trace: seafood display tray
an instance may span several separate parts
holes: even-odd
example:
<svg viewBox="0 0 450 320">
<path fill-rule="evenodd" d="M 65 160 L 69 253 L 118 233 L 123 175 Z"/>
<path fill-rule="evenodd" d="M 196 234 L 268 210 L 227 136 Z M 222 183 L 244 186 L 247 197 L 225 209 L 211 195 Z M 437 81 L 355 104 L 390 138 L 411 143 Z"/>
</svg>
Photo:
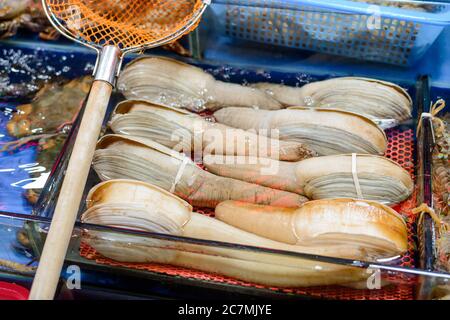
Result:
<svg viewBox="0 0 450 320">
<path fill-rule="evenodd" d="M 332 286 L 326 286 L 307 288 L 272 288 L 250 283 L 219 275 L 183 268 L 167 265 L 153 264 L 120 263 L 104 257 L 91 247 L 85 244 L 81 243 L 80 256 L 93 260 L 97 263 L 112 267 L 119 267 L 169 275 L 191 279 L 216 282 L 228 285 L 234 285 L 250 287 L 290 294 L 309 296 L 322 298 L 359 299 L 396 299 L 401 300 L 414 298 L 414 291 L 413 282 L 405 281 L 408 278 L 398 275 L 385 275 L 395 282 L 388 289 L 374 290 L 361 290 Z M 389 145 L 387 153 L 387 157 L 394 160 L 400 164 L 412 174 L 414 174 L 413 158 L 414 150 L 414 135 L 413 130 L 409 129 L 402 130 L 394 129 L 388 131 Z M 415 263 L 414 226 L 417 218 L 411 213 L 411 209 L 415 206 L 415 194 L 411 199 L 395 207 L 406 219 L 409 233 L 409 245 L 408 252 L 397 261 L 400 266 L 407 267 L 413 267 Z M 197 208 L 197 212 L 211 216 L 215 215 L 212 209 Z"/>
<path fill-rule="evenodd" d="M 169 281 L 176 284 L 182 283 L 197 288 L 214 288 L 220 292 L 232 292 L 256 296 L 261 295 L 266 296 L 279 295 L 293 297 L 305 297 L 351 299 L 413 299 L 417 297 L 417 290 L 421 283 L 445 283 L 450 280 L 450 275 L 416 268 L 419 264 L 417 258 L 416 217 L 410 210 L 416 206 L 416 197 L 420 192 L 418 183 L 417 190 L 410 199 L 395 207 L 407 220 L 409 235 L 409 249 L 406 255 L 393 261 L 374 263 L 279 251 L 233 244 L 144 232 L 79 223 L 73 238 L 66 263 L 85 266 L 113 275 L 119 274 L 123 277 L 138 277 L 145 281 Z M 197 254 L 206 254 L 204 248 L 211 247 L 222 248 L 223 257 L 227 256 L 226 252 L 252 252 L 252 259 L 270 256 L 275 266 L 278 262 L 277 257 L 285 256 L 316 262 L 319 271 L 320 264 L 338 265 L 376 270 L 388 284 L 380 290 L 359 289 L 334 286 L 303 288 L 274 288 L 246 282 L 214 274 L 167 265 L 155 264 L 120 263 L 103 257 L 82 240 L 86 230 L 100 230 L 106 234 L 126 234 L 132 243 L 134 238 L 161 239 L 172 244 L 165 250 L 180 250 L 180 244 L 187 244 Z M 65 147 L 54 168 L 35 211 L 38 216 L 28 229 L 36 254 L 40 255 L 48 223 L 42 223 L 51 219 L 73 143 L 76 137 L 78 121 L 73 127 Z M 387 156 L 396 161 L 415 177 L 417 173 L 417 147 L 415 139 L 415 127 L 418 121 L 402 125 L 387 132 L 389 139 L 389 149 Z M 249 82 L 257 82 L 262 76 L 259 72 L 252 70 L 241 70 L 237 72 L 230 72 L 234 75 L 231 80 L 236 83 Z M 273 73 L 270 79 L 274 82 L 295 85 L 296 78 L 293 74 Z M 85 210 L 84 201 L 89 190 L 100 181 L 95 172 L 91 170 L 84 194 L 83 202 L 80 209 L 80 213 Z M 110 112 L 123 97 L 115 95 L 109 107 Z M 211 71 L 221 67 L 210 65 L 198 65 L 206 70 Z M 416 92 L 414 84 L 401 84 L 407 87 L 412 95 Z M 212 211 L 196 208 L 198 212 L 212 216 Z M 324 77 L 311 74 L 310 79 L 318 79 Z M 415 119 L 418 119 L 417 103 L 414 112 Z M 428 296 L 433 292 L 429 291 L 420 293 Z M 105 122 L 110 118 L 108 113 Z M 108 132 L 105 125 L 104 132 Z"/>
<path fill-rule="evenodd" d="M 431 88 L 430 97 L 420 105 L 419 100 L 415 98 L 414 122 L 405 124 L 389 132 L 391 157 L 416 176 L 417 192 L 411 200 L 396 208 L 409 217 L 409 236 L 410 252 L 401 260 L 388 263 L 370 263 L 362 261 L 353 261 L 271 250 L 164 235 L 132 231 L 77 223 L 67 257 L 66 265 L 76 265 L 81 268 L 83 289 L 89 285 L 108 290 L 127 291 L 131 294 L 141 294 L 145 296 L 156 296 L 192 298 L 195 291 L 195 298 L 232 297 L 239 295 L 253 297 L 311 298 L 368 299 L 412 299 L 416 297 L 430 298 L 434 286 L 450 281 L 450 275 L 433 271 L 433 245 L 422 239 L 421 244 L 429 243 L 425 246 L 418 246 L 416 227 L 417 218 L 408 211 L 416 206 L 415 197 L 421 197 L 422 189 L 420 168 L 427 165 L 419 162 L 419 150 L 431 147 L 430 140 L 415 141 L 415 128 L 420 114 L 428 108 L 430 100 L 435 101 L 439 98 L 450 99 L 450 91 L 446 82 L 437 80 Z M 208 247 L 220 247 L 232 252 L 255 252 L 262 256 L 270 256 L 275 265 L 279 257 L 291 256 L 312 261 L 363 268 L 370 268 L 381 271 L 383 279 L 387 279 L 392 283 L 381 290 L 361 290 L 339 287 L 296 288 L 292 289 L 270 288 L 217 275 L 165 265 L 147 264 L 125 264 L 106 259 L 100 256 L 81 241 L 85 230 L 99 230 L 111 234 L 125 234 L 131 238 L 163 239 L 172 243 L 175 251 L 178 244 L 188 243 L 196 246 L 198 251 Z M 32 216 L 4 212 L 0 214 L 0 230 L 10 237 L 3 243 L 8 244 L 23 227 L 28 231 L 33 249 L 36 256 L 40 254 L 64 172 L 77 129 L 76 123 L 71 133 L 71 137 L 60 157 L 45 188 L 44 195 Z M 252 64 L 257 67 L 242 68 L 225 66 L 222 62 L 198 65 L 221 80 L 242 83 L 267 81 L 295 86 L 309 82 L 337 76 L 336 72 L 330 68 L 330 64 L 322 64 L 320 68 L 314 66 L 304 69 L 298 66 L 292 67 L 290 72 L 285 72 L 286 68 L 257 68 L 264 63 L 261 59 L 253 59 Z M 37 47 L 41 55 L 48 56 L 53 63 L 60 62 L 62 57 L 68 57 L 61 64 L 69 65 L 71 69 L 65 76 L 69 78 L 82 75 L 88 72 L 82 68 L 89 61 L 94 61 L 95 57 L 79 47 L 54 45 L 43 45 L 30 42 L 18 44 L 15 50 L 33 53 Z M 384 66 L 386 80 L 393 81 L 408 89 L 413 98 L 416 93 L 415 83 L 417 70 L 391 75 L 400 68 Z M 338 75 L 349 75 L 374 76 L 374 66 L 360 64 L 342 69 Z M 86 192 L 99 181 L 95 173 L 92 171 L 86 188 Z M 33 275 L 32 271 L 16 270 L 16 274 L 29 278 Z M 10 259 L 22 263 L 28 263 L 14 254 L 10 254 Z M 122 97 L 115 96 L 110 106 L 110 111 Z M 15 46 L 13 42 L 0 45 L 5 48 Z M 418 293 L 423 283 L 431 285 Z M 432 229 L 426 228 L 423 232 L 429 235 Z M 442 72 L 436 72 L 435 81 Z M 0 275 L 4 276 L 3 270 L 0 265 Z M 6 273 L 6 278 L 12 277 L 10 273 Z M 70 274 L 62 273 L 63 278 Z M 392 68 L 391 72 L 387 72 L 387 68 Z M 14 197 L 21 197 L 18 192 Z"/>
<path fill-rule="evenodd" d="M 215 33 L 229 38 L 279 46 L 319 52 L 398 65 L 412 65 L 420 59 L 450 22 L 450 6 L 444 2 L 418 2 L 408 3 L 406 7 L 403 1 L 344 1 L 340 0 L 320 1 L 289 0 L 285 1 L 265 0 L 249 1 L 231 0 L 219 0 L 211 7 L 212 15 L 211 21 L 216 21 Z"/>
</svg>

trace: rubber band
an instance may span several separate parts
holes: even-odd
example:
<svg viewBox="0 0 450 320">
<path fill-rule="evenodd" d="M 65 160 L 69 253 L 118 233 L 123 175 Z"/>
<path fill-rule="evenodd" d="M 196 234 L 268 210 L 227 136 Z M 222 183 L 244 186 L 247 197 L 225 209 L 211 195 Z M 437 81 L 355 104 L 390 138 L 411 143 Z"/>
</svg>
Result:
<svg viewBox="0 0 450 320">
<path fill-rule="evenodd" d="M 352 172 L 353 180 L 357 196 L 358 199 L 364 199 L 359 181 L 357 170 L 357 155 L 356 153 L 352 153 Z"/>
<path fill-rule="evenodd" d="M 433 116 L 437 116 L 438 112 L 439 113 L 445 108 L 446 104 L 445 100 L 443 99 L 439 99 L 436 103 L 432 105 L 431 110 L 432 111 L 430 111 Z"/>
<path fill-rule="evenodd" d="M 174 193 L 177 185 L 180 181 L 185 169 L 187 164 L 188 164 L 190 159 L 188 157 L 184 157 L 184 158 L 180 166 L 176 175 L 173 183 L 170 190 L 171 193 Z"/>
<path fill-rule="evenodd" d="M 187 224 L 191 221 L 193 212 L 191 211 L 190 211 L 188 216 L 186 220 L 184 221 L 180 227 L 180 230 L 182 234 L 184 233 L 184 229 Z"/>
<path fill-rule="evenodd" d="M 199 122 L 195 121 L 193 126 L 192 137 L 192 142 L 191 147 L 193 147 L 193 150 L 189 150 L 192 155 L 193 153 L 193 159 L 196 164 L 203 164 L 204 150 L 204 149 L 208 147 L 208 145 L 203 145 L 204 141 L 204 137 L 205 133 L 211 128 L 207 127 L 205 128 L 202 122 Z"/>
<path fill-rule="evenodd" d="M 428 213 L 435 223 L 441 227 L 442 227 L 442 229 L 446 231 L 450 231 L 450 225 L 447 223 L 441 220 L 441 219 L 436 213 L 433 208 L 429 207 L 427 204 L 423 203 L 421 205 L 411 210 L 413 214 L 417 214 Z M 423 216 L 422 214 L 421 218 L 421 220 Z"/>
<path fill-rule="evenodd" d="M 440 99 L 434 103 L 435 104 L 431 103 L 430 110 L 430 112 L 426 112 L 422 113 L 416 131 L 418 135 L 420 131 L 422 126 L 423 118 L 428 118 L 435 119 L 438 114 L 445 108 L 446 104 L 445 100 L 441 99 Z"/>
<path fill-rule="evenodd" d="M 292 215 L 291 221 L 291 225 L 292 231 L 293 234 L 296 239 L 296 243 L 297 245 L 300 244 L 301 240 L 299 236 L 296 231 L 295 224 L 296 219 L 298 212 L 296 212 L 296 213 Z"/>
<path fill-rule="evenodd" d="M 259 123 L 258 135 L 259 133 L 260 135 L 261 130 L 267 130 L 267 132 L 266 137 L 268 134 L 268 133 L 271 129 L 271 123 L 273 114 L 271 112 L 267 111 L 266 112 L 266 113 L 262 118 Z"/>
</svg>

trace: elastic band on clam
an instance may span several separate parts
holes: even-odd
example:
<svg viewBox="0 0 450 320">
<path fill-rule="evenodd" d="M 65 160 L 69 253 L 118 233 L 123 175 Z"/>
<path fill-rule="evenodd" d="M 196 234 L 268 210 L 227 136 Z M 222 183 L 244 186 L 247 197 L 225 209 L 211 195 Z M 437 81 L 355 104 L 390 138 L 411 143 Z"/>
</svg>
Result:
<svg viewBox="0 0 450 320">
<path fill-rule="evenodd" d="M 194 212 L 190 211 L 189 214 L 189 216 L 187 218 L 180 227 L 180 230 L 183 234 L 185 226 L 189 223 L 192 217 L 192 213 Z"/>
<path fill-rule="evenodd" d="M 358 199 L 364 199 L 359 181 L 357 170 L 357 155 L 356 153 L 352 153 L 352 172 L 353 180 L 357 196 Z"/>
<path fill-rule="evenodd" d="M 412 208 L 412 213 L 415 214 L 421 214 L 420 218 L 418 219 L 422 220 L 424 216 L 423 213 L 426 213 L 430 215 L 434 222 L 446 232 L 450 230 L 450 224 L 442 220 L 432 207 L 428 206 L 426 203 L 422 203 L 421 205 L 413 209 Z"/>
<path fill-rule="evenodd" d="M 191 145 L 193 148 L 193 150 L 189 150 L 193 153 L 193 159 L 196 164 L 203 164 L 204 148 L 206 147 L 203 143 L 203 138 L 205 133 L 208 128 L 205 128 L 202 122 L 198 122 L 194 120 L 194 125 L 192 131 L 192 136 Z"/>
<path fill-rule="evenodd" d="M 185 169 L 187 164 L 188 164 L 190 159 L 186 157 L 185 156 L 180 166 L 176 175 L 173 183 L 170 190 L 171 193 L 174 193 L 175 190 L 177 185 L 180 181 Z"/>
<path fill-rule="evenodd" d="M 416 130 L 417 134 L 418 135 L 421 129 L 423 120 L 424 118 L 428 118 L 435 119 L 438 114 L 446 107 L 446 101 L 442 99 L 440 99 L 434 103 L 435 104 L 431 103 L 430 112 L 425 112 L 421 114 L 419 122 Z M 432 130 L 432 131 L 434 135 L 434 130 Z M 439 119 L 441 122 L 443 121 Z"/>
<path fill-rule="evenodd" d="M 296 239 L 296 244 L 298 245 L 300 242 L 300 238 L 296 231 L 295 224 L 296 218 L 298 214 L 298 212 L 296 212 L 292 215 L 291 220 L 291 224 L 292 232 L 294 236 Z"/>
<path fill-rule="evenodd" d="M 268 133 L 271 129 L 271 128 L 270 124 L 272 120 L 272 113 L 268 111 L 266 111 L 266 113 L 262 118 L 259 123 L 259 128 L 258 132 L 260 132 L 262 130 L 267 130 L 267 135 L 268 137 Z"/>
</svg>

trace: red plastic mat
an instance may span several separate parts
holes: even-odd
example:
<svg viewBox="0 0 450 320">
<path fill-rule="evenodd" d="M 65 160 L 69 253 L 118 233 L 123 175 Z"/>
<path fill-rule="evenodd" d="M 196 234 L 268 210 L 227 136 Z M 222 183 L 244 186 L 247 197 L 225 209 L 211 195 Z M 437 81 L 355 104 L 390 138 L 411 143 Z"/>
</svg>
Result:
<svg viewBox="0 0 450 320">
<path fill-rule="evenodd" d="M 385 280 L 392 280 L 391 284 L 385 286 L 381 289 L 376 290 L 360 289 L 354 289 L 345 287 L 333 286 L 326 286 L 307 288 L 275 288 L 242 281 L 216 274 L 207 273 L 200 271 L 168 265 L 156 264 L 148 264 L 126 263 L 117 262 L 102 256 L 86 244 L 82 244 L 80 248 L 80 256 L 93 260 L 100 264 L 119 267 L 125 267 L 140 270 L 196 280 L 211 281 L 211 282 L 270 290 L 290 294 L 296 294 L 307 295 L 320 298 L 354 300 L 409 300 L 414 299 L 414 289 L 415 281 L 413 277 L 407 277 L 399 275 L 394 275 L 390 276 Z M 398 129 L 392 129 L 387 132 L 389 142 L 388 149 L 386 153 L 387 157 L 397 162 L 414 176 L 414 134 L 413 130 L 402 131 Z M 416 249 L 415 244 L 415 224 L 416 218 L 411 211 L 415 206 L 416 201 L 416 192 L 411 197 L 411 198 L 394 208 L 405 217 L 407 223 L 409 235 L 409 247 L 408 251 L 401 259 L 400 266 L 411 267 L 415 265 L 414 254 Z M 210 210 L 195 210 L 198 212 L 210 215 L 214 213 Z"/>
</svg>

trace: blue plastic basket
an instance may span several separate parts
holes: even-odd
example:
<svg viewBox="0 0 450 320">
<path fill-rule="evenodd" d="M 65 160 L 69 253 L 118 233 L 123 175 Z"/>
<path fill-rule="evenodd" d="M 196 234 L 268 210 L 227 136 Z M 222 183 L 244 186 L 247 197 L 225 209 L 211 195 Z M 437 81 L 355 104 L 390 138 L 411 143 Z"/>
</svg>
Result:
<svg viewBox="0 0 450 320">
<path fill-rule="evenodd" d="M 423 56 L 446 26 L 450 25 L 450 4 L 441 2 L 393 1 L 380 0 L 379 4 L 337 0 L 256 0 L 252 1 L 234 0 L 215 0 L 212 10 L 217 19 L 220 33 L 228 37 L 267 44 L 289 47 L 367 60 L 399 65 L 411 65 Z M 394 4 L 409 5 L 413 3 L 422 7 L 417 9 L 393 7 Z"/>
</svg>

